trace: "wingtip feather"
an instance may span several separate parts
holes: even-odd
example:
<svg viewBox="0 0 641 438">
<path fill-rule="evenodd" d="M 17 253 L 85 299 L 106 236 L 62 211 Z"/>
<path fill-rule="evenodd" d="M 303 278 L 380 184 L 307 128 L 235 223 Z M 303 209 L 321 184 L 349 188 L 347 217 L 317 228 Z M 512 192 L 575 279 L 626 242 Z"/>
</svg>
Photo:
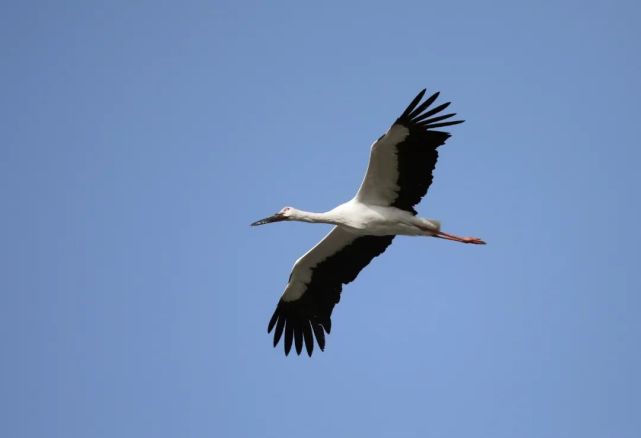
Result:
<svg viewBox="0 0 641 438">
<path fill-rule="evenodd" d="M 293 327 L 290 321 L 288 321 L 287 320 L 285 329 L 284 348 L 286 357 L 289 353 L 291 349 L 293 340 Z"/>
<path fill-rule="evenodd" d="M 278 323 L 276 326 L 276 331 L 275 329 L 274 335 L 273 346 L 276 347 L 281 338 L 285 324 L 285 319 L 283 318 L 279 318 Z"/>
<path fill-rule="evenodd" d="M 426 91 L 426 89 L 422 89 L 418 94 L 411 102 L 405 110 L 401 116 L 401 118 L 404 117 L 408 116 L 414 109 L 418 104 L 423 97 Z"/>
<path fill-rule="evenodd" d="M 298 326 L 297 326 L 294 332 L 294 335 L 295 347 L 297 355 L 300 355 L 302 351 L 303 344 L 303 340 L 302 327 Z"/>
<path fill-rule="evenodd" d="M 268 324 L 267 332 L 270 333 L 271 333 L 272 330 L 278 319 L 278 313 L 279 315 L 278 309 L 276 309 Z"/>
<path fill-rule="evenodd" d="M 419 125 L 425 125 L 450 118 L 456 115 L 456 113 L 450 113 L 445 115 L 429 118 L 428 117 L 430 116 L 422 115 L 418 118 L 415 119 L 415 122 Z"/>
<path fill-rule="evenodd" d="M 314 342 L 312 333 L 311 322 L 309 321 L 305 321 L 303 325 L 303 333 L 305 344 L 308 356 L 311 357 L 313 352 Z"/>
<path fill-rule="evenodd" d="M 325 343 L 325 338 L 323 328 L 320 324 L 316 324 L 312 323 L 312 329 L 314 333 L 317 342 L 321 351 L 324 351 Z"/>
<path fill-rule="evenodd" d="M 431 129 L 436 128 L 448 126 L 459 124 L 464 122 L 466 120 L 459 120 L 457 121 L 445 122 L 441 123 L 437 123 L 433 124 L 425 125 L 427 129 Z"/>
<path fill-rule="evenodd" d="M 451 103 L 452 102 L 446 102 L 442 104 L 421 115 L 421 119 L 432 116 L 433 115 L 438 113 L 448 107 Z"/>
<path fill-rule="evenodd" d="M 422 103 L 407 116 L 409 119 L 413 119 L 417 116 L 421 115 L 422 112 L 426 109 L 437 99 L 440 94 L 440 92 L 436 92 Z"/>
</svg>

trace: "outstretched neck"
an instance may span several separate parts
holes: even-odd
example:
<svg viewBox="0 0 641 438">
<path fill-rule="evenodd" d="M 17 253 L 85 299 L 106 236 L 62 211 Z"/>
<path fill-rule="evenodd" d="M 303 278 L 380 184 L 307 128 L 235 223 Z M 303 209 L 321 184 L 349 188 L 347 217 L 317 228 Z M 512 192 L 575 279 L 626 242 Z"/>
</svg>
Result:
<svg viewBox="0 0 641 438">
<path fill-rule="evenodd" d="M 293 220 L 312 223 L 319 223 L 338 224 L 337 220 L 331 212 L 319 213 L 297 210 Z"/>
</svg>

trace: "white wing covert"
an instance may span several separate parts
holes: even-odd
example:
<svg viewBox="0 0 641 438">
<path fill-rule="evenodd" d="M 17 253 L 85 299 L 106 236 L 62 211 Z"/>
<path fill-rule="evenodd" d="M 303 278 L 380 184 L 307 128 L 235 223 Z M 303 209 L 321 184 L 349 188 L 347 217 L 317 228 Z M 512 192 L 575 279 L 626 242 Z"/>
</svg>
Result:
<svg viewBox="0 0 641 438">
<path fill-rule="evenodd" d="M 446 108 L 451 102 L 444 103 L 428 111 L 429 106 L 435 101 L 439 93 L 434 94 L 419 105 L 426 90 L 422 90 L 394 123 L 389 130 L 372 145 L 368 169 L 356 197 L 359 201 L 376 205 L 393 206 L 416 214 L 414 207 L 426 193 L 432 181 L 432 173 L 438 158 L 437 148 L 445 142 L 451 134 L 432 129 L 462 123 L 462 120 L 437 123 L 455 115 L 455 113 L 432 117 Z"/>
</svg>

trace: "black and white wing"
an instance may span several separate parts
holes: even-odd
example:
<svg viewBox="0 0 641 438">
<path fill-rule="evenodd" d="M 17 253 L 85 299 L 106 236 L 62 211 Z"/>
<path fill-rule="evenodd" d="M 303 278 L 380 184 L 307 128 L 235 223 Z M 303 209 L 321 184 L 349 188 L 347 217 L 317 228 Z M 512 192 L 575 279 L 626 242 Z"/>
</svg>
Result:
<svg viewBox="0 0 641 438">
<path fill-rule="evenodd" d="M 420 104 L 426 90 L 424 89 L 415 98 L 387 132 L 372 145 L 369 164 L 364 180 L 356 196 L 359 201 L 370 204 L 396 207 L 416 214 L 414 207 L 426 193 L 432 181 L 432 173 L 438 158 L 437 148 L 445 142 L 451 134 L 433 129 L 461 123 L 463 120 L 440 122 L 455 115 L 455 113 L 436 115 L 449 106 L 450 101 L 430 109 L 430 105 L 438 98 L 438 91 Z"/>
<path fill-rule="evenodd" d="M 335 226 L 329 234 L 295 263 L 286 288 L 268 325 L 268 332 L 274 330 L 274 346 L 276 346 L 284 332 L 284 350 L 286 355 L 290 352 L 293 342 L 299 355 L 304 344 L 310 357 L 314 347 L 314 336 L 320 349 L 324 351 L 325 341 L 325 333 L 329 334 L 331 329 L 331 314 L 335 304 L 339 302 L 342 286 L 354 280 L 362 269 L 375 257 L 383 253 L 395 236 L 360 236 Z"/>
</svg>

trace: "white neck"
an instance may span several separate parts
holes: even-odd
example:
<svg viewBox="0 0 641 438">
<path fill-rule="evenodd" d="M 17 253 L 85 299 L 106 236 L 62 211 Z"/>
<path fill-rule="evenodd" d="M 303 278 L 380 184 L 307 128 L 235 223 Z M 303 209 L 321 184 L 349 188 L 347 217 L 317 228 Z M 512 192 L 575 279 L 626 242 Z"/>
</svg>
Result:
<svg viewBox="0 0 641 438">
<path fill-rule="evenodd" d="M 298 221 L 313 223 L 319 223 L 338 224 L 337 219 L 331 212 L 320 213 L 301 211 L 303 210 L 296 210 L 295 214 L 291 216 L 291 220 Z"/>
</svg>

